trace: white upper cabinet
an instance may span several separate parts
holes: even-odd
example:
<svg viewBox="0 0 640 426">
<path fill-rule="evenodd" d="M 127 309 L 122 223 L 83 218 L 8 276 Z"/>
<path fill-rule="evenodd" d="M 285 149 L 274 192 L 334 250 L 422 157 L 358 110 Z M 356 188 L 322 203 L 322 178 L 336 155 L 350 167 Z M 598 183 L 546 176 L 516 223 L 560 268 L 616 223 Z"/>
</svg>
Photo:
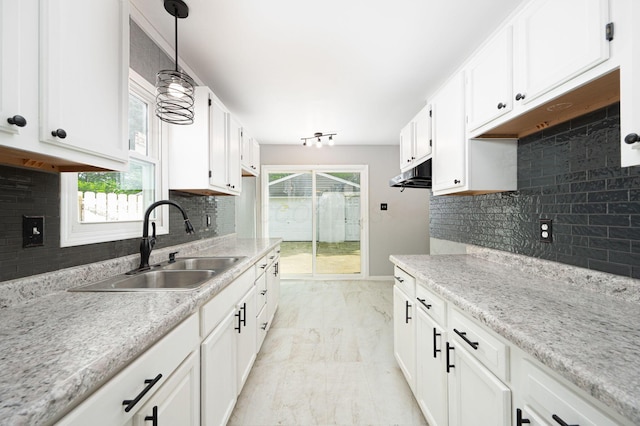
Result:
<svg viewBox="0 0 640 426">
<path fill-rule="evenodd" d="M 239 137 L 240 127 L 214 95 L 207 87 L 199 86 L 195 88 L 195 115 L 193 124 L 184 126 L 173 125 L 169 126 L 171 136 L 169 146 L 169 189 L 207 195 L 223 194 L 236 195 L 240 193 L 240 144 Z"/>
<path fill-rule="evenodd" d="M 3 162 L 55 171 L 70 171 L 104 169 L 126 170 L 128 158 L 127 125 L 129 32 L 128 21 L 129 2 L 122 0 L 104 0 L 89 2 L 77 0 L 22 0 L 18 2 L 0 0 L 2 62 L 0 70 L 1 87 L 0 94 L 0 143 Z"/>
<path fill-rule="evenodd" d="M 508 26 L 489 41 L 479 53 L 474 56 L 465 69 L 466 79 L 466 103 L 467 125 L 469 129 L 475 129 L 511 111 L 513 107 L 512 87 L 513 83 L 512 37 L 512 27 Z"/>
<path fill-rule="evenodd" d="M 260 172 L 260 146 L 256 140 L 249 135 L 246 129 L 242 129 L 241 135 L 242 141 L 241 160 L 242 172 L 243 176 L 259 176 Z"/>
<path fill-rule="evenodd" d="M 403 172 L 421 163 L 427 159 L 431 153 L 432 149 L 431 116 L 431 108 L 428 104 L 401 130 L 400 137 L 400 167 Z"/>
<path fill-rule="evenodd" d="M 537 0 L 529 4 L 515 20 L 515 37 L 514 64 L 515 72 L 514 101 L 526 104 L 570 79 L 607 60 L 609 56 L 609 42 L 605 36 L 605 28 L 609 20 L 608 7 L 609 0 Z"/>
<path fill-rule="evenodd" d="M 617 38 L 625 44 L 623 49 L 625 53 L 621 59 L 620 72 L 621 126 L 621 167 L 640 165 L 640 37 L 638 33 L 638 22 L 640 22 L 640 2 L 633 0 L 624 1 L 625 8 L 614 9 L 622 17 L 626 17 L 616 28 Z"/>
<path fill-rule="evenodd" d="M 464 104 L 464 81 L 462 73 L 458 73 L 451 78 L 438 92 L 432 99 L 433 131 L 434 150 L 433 157 L 433 194 L 438 196 L 440 192 L 462 187 L 466 184 L 466 150 Z"/>
</svg>

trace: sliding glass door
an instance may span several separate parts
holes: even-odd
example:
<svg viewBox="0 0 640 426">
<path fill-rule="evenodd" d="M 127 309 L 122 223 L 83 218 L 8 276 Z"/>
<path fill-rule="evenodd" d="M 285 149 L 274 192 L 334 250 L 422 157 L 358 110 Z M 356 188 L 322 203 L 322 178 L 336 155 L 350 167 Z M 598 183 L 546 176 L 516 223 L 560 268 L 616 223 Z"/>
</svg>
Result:
<svg viewBox="0 0 640 426">
<path fill-rule="evenodd" d="M 366 274 L 364 268 L 366 256 L 366 231 L 365 223 L 367 208 L 366 185 L 367 179 L 366 166 L 315 167 L 301 168 L 265 166 L 263 185 L 263 227 L 270 237 L 282 237 L 280 270 L 284 276 L 301 276 L 326 277 L 361 276 Z"/>
</svg>

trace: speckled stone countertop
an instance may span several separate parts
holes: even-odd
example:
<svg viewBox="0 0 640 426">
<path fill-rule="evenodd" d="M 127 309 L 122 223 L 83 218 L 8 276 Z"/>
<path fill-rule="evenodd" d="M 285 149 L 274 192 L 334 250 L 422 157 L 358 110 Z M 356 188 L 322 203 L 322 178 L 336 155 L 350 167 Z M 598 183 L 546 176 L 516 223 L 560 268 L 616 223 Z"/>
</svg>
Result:
<svg viewBox="0 0 640 426">
<path fill-rule="evenodd" d="M 22 280 L 0 283 L 1 304 L 0 315 L 0 424 L 31 425 L 50 424 L 76 405 L 220 291 L 279 243 L 279 239 L 250 239 L 222 238 L 156 251 L 152 262 L 166 259 L 167 253 L 177 247 L 181 248 L 180 256 L 188 255 L 211 256 L 248 256 L 235 266 L 212 279 L 200 289 L 189 291 L 81 293 L 64 291 L 69 288 L 88 282 L 87 276 L 102 277 L 117 274 L 132 268 L 138 258 L 134 256 L 54 273 L 54 278 L 47 274 Z M 47 289 L 27 290 L 39 282 Z"/>
<path fill-rule="evenodd" d="M 640 316 L 640 281 L 532 258 L 488 250 L 478 250 L 468 255 L 394 255 L 390 257 L 392 262 L 415 277 L 420 285 L 424 285 L 496 332 L 635 424 L 640 424 Z"/>
</svg>

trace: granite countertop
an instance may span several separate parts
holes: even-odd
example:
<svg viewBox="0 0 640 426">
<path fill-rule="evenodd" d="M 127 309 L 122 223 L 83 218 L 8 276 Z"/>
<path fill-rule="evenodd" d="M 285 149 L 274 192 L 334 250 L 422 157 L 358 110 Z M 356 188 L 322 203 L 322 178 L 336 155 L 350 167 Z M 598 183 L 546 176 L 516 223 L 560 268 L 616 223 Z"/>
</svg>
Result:
<svg viewBox="0 0 640 426">
<path fill-rule="evenodd" d="M 496 332 L 635 424 L 640 424 L 640 350 L 640 280 L 625 278 L 537 259 L 521 261 L 521 257 L 512 254 L 510 258 L 496 256 L 488 251 L 474 255 L 448 255 L 430 256 L 394 255 L 390 258 L 393 263 L 417 278 L 419 285 L 424 285 Z"/>
<path fill-rule="evenodd" d="M 66 273 L 69 277 L 67 284 L 44 278 L 41 279 L 55 289 L 25 298 L 24 293 L 33 293 L 20 287 L 24 283 L 0 282 L 4 302 L 0 314 L 0 423 L 13 425 L 48 424 L 58 419 L 118 372 L 241 274 L 279 243 L 280 239 L 248 239 L 224 238 L 208 247 L 202 244 L 187 254 L 205 256 L 248 256 L 244 260 L 212 279 L 200 289 L 189 291 L 133 292 L 68 292 L 64 290 L 86 282 L 86 268 L 74 268 Z M 121 268 L 128 268 L 137 261 L 137 256 L 131 256 Z M 157 250 L 163 256 L 171 249 Z M 95 272 L 96 266 L 87 266 Z"/>
</svg>

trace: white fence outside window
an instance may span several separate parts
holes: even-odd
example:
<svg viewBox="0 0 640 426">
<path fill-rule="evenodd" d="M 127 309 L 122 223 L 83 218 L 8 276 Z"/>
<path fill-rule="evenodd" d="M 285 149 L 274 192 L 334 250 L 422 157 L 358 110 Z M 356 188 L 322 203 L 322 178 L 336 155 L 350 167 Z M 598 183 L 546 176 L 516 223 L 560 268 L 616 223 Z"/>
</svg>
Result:
<svg viewBox="0 0 640 426">
<path fill-rule="evenodd" d="M 78 191 L 78 207 L 80 223 L 111 222 L 142 220 L 144 212 L 142 194 L 128 194 L 105 193 L 84 192 Z"/>
</svg>

